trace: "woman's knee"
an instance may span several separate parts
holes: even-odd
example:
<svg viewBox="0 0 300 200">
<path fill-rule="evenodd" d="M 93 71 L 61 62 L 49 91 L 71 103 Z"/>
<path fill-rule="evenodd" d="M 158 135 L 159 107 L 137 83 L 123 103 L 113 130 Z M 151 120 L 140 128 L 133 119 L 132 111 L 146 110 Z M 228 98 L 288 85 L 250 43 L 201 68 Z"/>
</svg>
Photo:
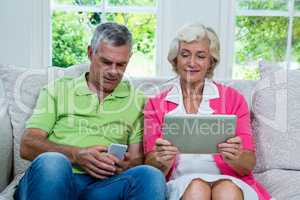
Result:
<svg viewBox="0 0 300 200">
<path fill-rule="evenodd" d="M 231 200 L 231 199 L 238 200 L 242 200 L 243 198 L 243 193 L 241 190 L 233 181 L 229 180 L 222 180 L 215 182 L 212 187 L 212 200 L 223 199 L 226 197 L 226 199 Z"/>
<path fill-rule="evenodd" d="M 189 184 L 182 197 L 183 200 L 188 199 L 210 199 L 211 197 L 211 189 L 210 184 L 203 180 L 199 178 L 195 179 L 193 179 Z"/>
</svg>

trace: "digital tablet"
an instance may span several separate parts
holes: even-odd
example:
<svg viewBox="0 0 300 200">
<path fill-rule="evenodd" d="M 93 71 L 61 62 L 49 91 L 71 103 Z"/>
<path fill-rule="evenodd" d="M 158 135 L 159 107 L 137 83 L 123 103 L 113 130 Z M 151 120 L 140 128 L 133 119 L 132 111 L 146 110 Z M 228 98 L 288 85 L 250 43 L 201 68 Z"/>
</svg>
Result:
<svg viewBox="0 0 300 200">
<path fill-rule="evenodd" d="M 236 115 L 208 115 L 186 114 L 180 115 L 165 115 L 164 122 L 162 130 L 164 134 L 164 139 L 170 141 L 173 145 L 177 147 L 181 153 L 194 154 L 208 154 L 217 153 L 217 145 L 220 143 L 226 142 L 226 140 L 235 136 L 236 122 Z"/>
</svg>

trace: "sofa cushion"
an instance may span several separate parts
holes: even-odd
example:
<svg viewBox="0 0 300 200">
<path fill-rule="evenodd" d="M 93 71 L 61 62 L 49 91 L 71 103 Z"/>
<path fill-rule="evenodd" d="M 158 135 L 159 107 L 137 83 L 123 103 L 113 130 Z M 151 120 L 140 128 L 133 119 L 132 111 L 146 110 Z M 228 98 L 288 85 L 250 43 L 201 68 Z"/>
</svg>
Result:
<svg viewBox="0 0 300 200">
<path fill-rule="evenodd" d="M 14 164 L 14 175 L 21 173 L 26 169 L 30 162 L 21 159 L 19 154 L 20 144 L 21 137 L 24 131 L 25 127 L 25 123 L 31 115 L 37 99 L 40 90 L 43 86 L 57 78 L 65 75 L 74 77 L 78 75 L 87 70 L 87 65 L 79 65 L 69 68 L 65 69 L 52 67 L 43 69 L 43 68 L 36 69 L 19 67 L 15 66 L 0 66 L 0 78 L 3 82 L 7 97 L 9 106 L 9 113 L 13 130 L 13 134 Z"/>
<path fill-rule="evenodd" d="M 19 153 L 21 137 L 24 131 L 25 122 L 31 115 L 37 99 L 40 89 L 49 82 L 53 81 L 55 79 L 65 75 L 70 76 L 77 76 L 84 71 L 87 71 L 87 65 L 78 65 L 65 69 L 52 67 L 47 69 L 41 69 L 25 68 L 14 66 L 4 66 L 0 67 L 0 78 L 3 79 L 5 89 L 7 92 L 9 103 L 9 112 L 13 129 L 14 141 L 14 161 L 15 165 L 14 174 L 22 173 L 29 164 L 30 163 L 20 158 Z M 160 89 L 159 87 L 169 79 L 167 78 L 153 78 L 133 79 L 130 77 L 124 77 L 127 79 L 138 89 L 144 91 L 147 96 L 150 96 L 158 93 Z M 254 82 L 248 81 L 221 81 L 224 83 L 240 90 L 242 94 L 244 94 L 249 102 L 251 91 L 254 85 Z"/>
<path fill-rule="evenodd" d="M 12 151 L 13 153 L 12 146 L 13 143 L 12 138 L 12 130 L 11 126 L 10 119 L 7 112 L 8 104 L 5 92 L 3 86 L 4 88 L 1 78 L 0 81 L 0 123 L 1 121 L 0 136 L 1 140 L 0 145 L 0 173 L 1 171 L 0 180 L 0 192 L 7 186 L 10 180 L 12 168 Z"/>
<path fill-rule="evenodd" d="M 262 72 L 261 77 L 254 89 L 252 101 L 253 119 L 253 132 L 256 140 L 257 148 L 257 164 L 255 170 L 257 172 L 262 172 L 271 169 L 289 169 L 300 170 L 300 120 L 300 71 L 294 70 L 286 70 L 274 64 L 261 61 L 260 66 Z"/>
<path fill-rule="evenodd" d="M 299 200 L 300 198 L 300 171 L 293 170 L 289 170 L 273 169 L 274 170 L 269 170 L 261 173 L 255 174 L 255 177 L 267 188 L 271 195 L 273 199 L 280 200 Z"/>
<path fill-rule="evenodd" d="M 49 82 L 53 81 L 55 79 L 65 75 L 75 77 L 87 70 L 87 65 L 77 65 L 79 66 L 74 66 L 67 69 L 56 68 L 52 67 L 47 69 L 40 69 L 25 68 L 13 66 L 0 66 L 0 78 L 3 79 L 9 102 L 9 111 L 13 128 L 14 142 L 14 152 L 15 174 L 20 174 L 28 167 L 29 162 L 21 159 L 19 155 L 20 140 L 23 133 L 26 120 L 30 117 L 38 96 L 40 89 Z M 136 78 L 124 77 L 127 79 L 139 90 L 144 91 L 147 96 L 152 96 L 156 94 L 161 90 L 160 86 L 167 82 L 170 78 Z M 250 106 L 251 91 L 255 85 L 255 81 L 248 81 L 240 80 L 238 81 L 221 81 L 221 83 L 231 86 L 237 89 L 245 96 Z M 13 190 L 19 179 L 18 177 L 10 186 L 2 195 L 12 198 Z M 0 198 L 4 196 L 0 196 Z"/>
<path fill-rule="evenodd" d="M 14 180 L 5 188 L 5 190 L 0 193 L 0 200 L 14 200 L 14 198 L 13 198 L 16 188 L 16 187 L 23 176 L 25 174 L 21 173 L 23 174 L 17 174 L 19 175 L 15 176 Z"/>
</svg>

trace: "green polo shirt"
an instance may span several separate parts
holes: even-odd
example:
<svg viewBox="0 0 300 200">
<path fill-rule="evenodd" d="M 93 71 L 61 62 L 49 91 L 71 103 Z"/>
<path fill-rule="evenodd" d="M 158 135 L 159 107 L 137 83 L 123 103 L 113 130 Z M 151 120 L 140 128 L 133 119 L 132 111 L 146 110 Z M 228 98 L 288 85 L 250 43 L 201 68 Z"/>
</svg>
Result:
<svg viewBox="0 0 300 200">
<path fill-rule="evenodd" d="M 88 88 L 87 82 L 84 73 L 81 76 L 76 78 L 64 77 L 48 85 L 41 90 L 36 106 L 32 115 L 26 124 L 26 128 L 38 128 L 48 133 L 48 139 L 52 142 L 80 147 L 86 147 L 96 145 L 102 145 L 107 146 L 113 143 L 126 144 L 133 144 L 142 142 L 143 124 L 143 109 L 145 101 L 145 96 L 140 92 L 136 90 L 130 85 L 128 81 L 122 81 L 109 96 L 105 97 L 103 101 L 99 102 L 98 96 Z M 80 172 L 79 170 L 73 169 L 74 172 Z"/>
</svg>

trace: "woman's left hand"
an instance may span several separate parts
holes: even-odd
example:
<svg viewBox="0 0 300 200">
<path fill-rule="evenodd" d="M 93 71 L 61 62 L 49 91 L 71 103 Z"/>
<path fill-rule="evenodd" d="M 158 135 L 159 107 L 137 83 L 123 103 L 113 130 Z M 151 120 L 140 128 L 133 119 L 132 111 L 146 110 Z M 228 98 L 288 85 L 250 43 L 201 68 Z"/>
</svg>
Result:
<svg viewBox="0 0 300 200">
<path fill-rule="evenodd" d="M 242 141 L 240 137 L 236 136 L 228 140 L 224 143 L 222 143 L 218 145 L 218 150 L 222 156 L 225 162 L 231 166 L 240 176 L 245 176 L 249 174 L 253 169 L 255 165 L 256 161 L 255 155 L 254 151 L 246 150 L 242 148 Z"/>
<path fill-rule="evenodd" d="M 224 143 L 222 143 L 218 144 L 218 150 L 225 160 L 230 161 L 237 161 L 239 160 L 242 153 L 242 142 L 240 137 L 237 136 L 229 139 Z"/>
</svg>

